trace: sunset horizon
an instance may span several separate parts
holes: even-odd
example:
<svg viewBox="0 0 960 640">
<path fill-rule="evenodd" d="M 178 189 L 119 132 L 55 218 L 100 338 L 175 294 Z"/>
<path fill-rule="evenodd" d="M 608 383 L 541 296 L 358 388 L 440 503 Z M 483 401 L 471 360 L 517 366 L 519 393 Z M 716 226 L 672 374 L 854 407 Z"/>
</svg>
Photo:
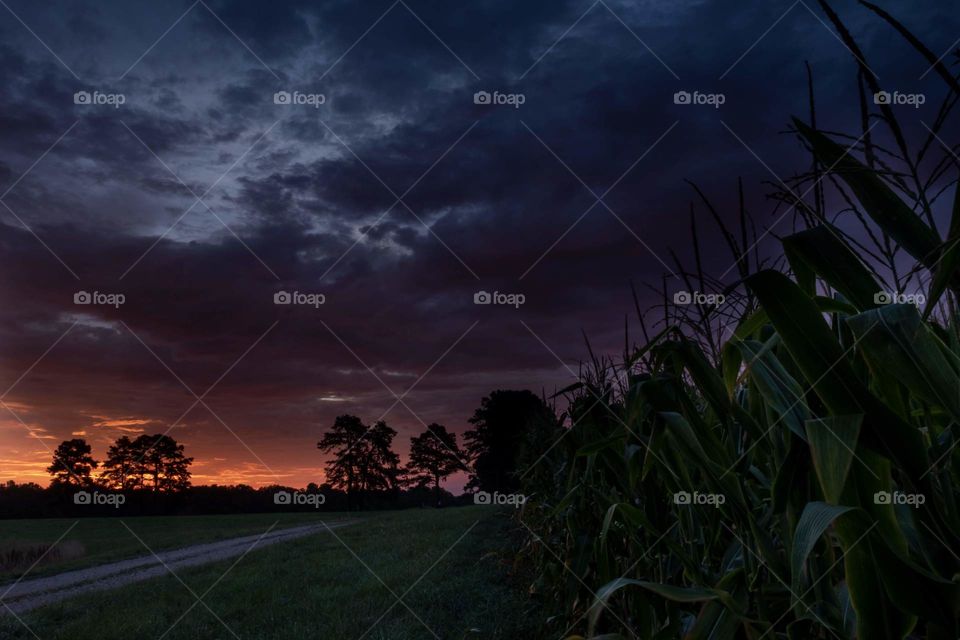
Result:
<svg viewBox="0 0 960 640">
<path fill-rule="evenodd" d="M 2 640 L 311 640 L 329 637 L 350 640 L 944 640 L 960 638 L 960 56 L 960 16 L 955 1 L 777 0 L 758 2 L 631 0 L 293 0 L 273 4 L 248 0 L 0 0 L 0 599 Z"/>
</svg>

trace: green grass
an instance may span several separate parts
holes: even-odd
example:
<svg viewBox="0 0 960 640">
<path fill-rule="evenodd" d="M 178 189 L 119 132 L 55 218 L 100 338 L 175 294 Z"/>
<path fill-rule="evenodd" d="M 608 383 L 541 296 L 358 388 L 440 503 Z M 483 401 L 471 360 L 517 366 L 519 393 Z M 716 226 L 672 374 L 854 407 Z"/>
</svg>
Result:
<svg viewBox="0 0 960 640">
<path fill-rule="evenodd" d="M 270 639 L 357 638 L 401 640 L 439 637 L 444 639 L 533 637 L 537 627 L 532 625 L 528 602 L 516 589 L 503 560 L 515 554 L 514 526 L 505 512 L 488 507 L 468 507 L 439 510 L 411 510 L 373 515 L 367 522 L 335 530 L 336 535 L 320 534 L 254 551 L 233 566 L 234 559 L 178 572 L 179 577 L 204 601 L 201 605 L 173 575 L 113 591 L 89 595 L 37 610 L 22 619 L 43 640 L 158 638 L 183 616 L 165 638 L 171 640 L 233 638 L 227 627 L 242 638 Z M 34 638 L 31 633 L 10 616 L 0 618 L 0 638 Z M 396 602 L 395 593 L 407 606 Z"/>
<path fill-rule="evenodd" d="M 0 550 L 8 543 L 53 543 L 69 530 L 63 541 L 78 541 L 86 550 L 82 557 L 65 562 L 38 565 L 30 573 L 30 578 L 142 555 L 150 553 L 137 538 L 138 535 L 154 552 L 237 537 L 262 533 L 277 521 L 276 529 L 318 522 L 322 520 L 331 521 L 349 517 L 342 513 L 263 513 L 226 515 L 63 519 L 0 520 Z M 21 574 L 0 572 L 0 584 L 14 580 Z"/>
</svg>

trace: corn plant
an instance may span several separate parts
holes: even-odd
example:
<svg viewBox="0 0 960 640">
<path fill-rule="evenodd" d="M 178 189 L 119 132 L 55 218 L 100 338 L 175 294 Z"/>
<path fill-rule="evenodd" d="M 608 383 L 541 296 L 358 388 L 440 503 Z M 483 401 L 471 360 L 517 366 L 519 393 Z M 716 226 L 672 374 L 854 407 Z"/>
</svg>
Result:
<svg viewBox="0 0 960 640">
<path fill-rule="evenodd" d="M 532 497 L 517 518 L 530 534 L 523 556 L 536 570 L 533 588 L 553 610 L 544 637 L 724 639 L 728 638 L 955 639 L 960 637 L 960 470 L 960 342 L 955 297 L 960 288 L 960 190 L 953 179 L 949 226 L 944 234 L 935 226 L 933 182 L 920 179 L 920 159 L 911 155 L 892 112 L 880 108 L 901 152 L 907 171 L 891 171 L 874 141 L 828 134 L 797 118 L 793 131 L 814 156 L 813 168 L 791 186 L 817 181 L 834 184 L 878 251 L 833 223 L 827 198 L 817 192 L 812 205 L 802 201 L 791 187 L 778 196 L 803 212 L 801 227 L 782 240 L 784 269 L 749 268 L 745 242 L 732 244 L 741 269 L 741 303 L 734 332 L 720 342 L 709 329 L 695 333 L 675 316 L 618 360 L 594 358 L 579 382 L 564 391 L 569 399 L 566 430 L 524 474 L 525 489 Z M 951 108 L 960 94 L 956 78 L 892 16 L 864 2 L 930 61 L 947 86 Z M 891 303 L 886 291 L 900 291 L 909 279 L 926 297 L 925 305 Z M 863 53 L 826 4 L 826 13 L 860 61 Z M 916 263 L 906 274 L 897 270 L 904 252 Z M 949 156 L 934 171 L 941 179 L 952 166 Z"/>
</svg>

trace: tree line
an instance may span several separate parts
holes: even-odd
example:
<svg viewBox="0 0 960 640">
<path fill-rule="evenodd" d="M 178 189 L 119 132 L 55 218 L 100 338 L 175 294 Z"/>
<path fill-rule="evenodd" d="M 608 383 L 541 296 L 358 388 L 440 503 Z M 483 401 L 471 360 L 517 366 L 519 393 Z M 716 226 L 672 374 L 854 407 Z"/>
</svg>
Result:
<svg viewBox="0 0 960 640">
<path fill-rule="evenodd" d="M 462 445 L 456 434 L 437 422 L 430 424 L 419 434 L 411 437 L 407 464 L 403 465 L 393 447 L 397 432 L 381 419 L 369 426 L 354 414 L 339 415 L 315 446 L 330 457 L 326 464 L 324 490 L 342 495 L 348 510 L 396 503 L 402 491 L 438 505 L 453 502 L 453 496 L 442 488 L 443 481 L 459 471 L 468 475 L 467 491 L 510 492 L 519 491 L 521 470 L 537 461 L 541 452 L 558 437 L 561 427 L 554 411 L 543 399 L 529 391 L 498 390 L 485 397 L 468 422 L 472 427 L 464 433 Z M 167 434 L 144 435 L 132 439 L 125 435 L 112 443 L 103 461 L 94 459 L 90 445 L 82 438 L 67 439 L 58 446 L 47 472 L 52 475 L 51 489 L 97 487 L 115 491 L 130 491 L 162 495 L 181 493 L 191 487 L 190 466 L 194 459 L 185 455 L 184 446 Z"/>
<path fill-rule="evenodd" d="M 537 461 L 542 452 L 560 435 L 560 423 L 553 409 L 542 399 L 529 391 L 497 390 L 482 399 L 481 404 L 469 421 L 472 428 L 465 432 L 463 447 L 458 444 L 456 434 L 437 423 L 427 425 L 423 432 L 411 438 L 408 463 L 400 468 L 399 457 L 391 448 L 397 432 L 381 420 L 366 426 L 358 416 L 346 414 L 337 417 L 331 429 L 324 433 L 317 446 L 322 452 L 333 455 L 325 467 L 327 483 L 345 492 L 352 506 L 363 507 L 367 496 L 394 492 L 408 486 L 433 487 L 437 504 L 441 502 L 441 482 L 460 470 L 468 475 L 467 491 L 506 492 L 519 491 L 522 470 Z"/>
<path fill-rule="evenodd" d="M 181 491 L 189 487 L 191 475 L 189 468 L 194 459 L 185 455 L 184 446 L 167 434 L 140 435 L 132 440 L 127 436 L 122 436 L 109 447 L 106 460 L 99 462 L 93 458 L 90 445 L 83 438 L 76 438 L 62 442 L 54 452 L 52 464 L 45 470 L 52 476 L 52 487 L 101 487 L 113 490 L 146 490 L 156 492 L 170 492 Z"/>
</svg>

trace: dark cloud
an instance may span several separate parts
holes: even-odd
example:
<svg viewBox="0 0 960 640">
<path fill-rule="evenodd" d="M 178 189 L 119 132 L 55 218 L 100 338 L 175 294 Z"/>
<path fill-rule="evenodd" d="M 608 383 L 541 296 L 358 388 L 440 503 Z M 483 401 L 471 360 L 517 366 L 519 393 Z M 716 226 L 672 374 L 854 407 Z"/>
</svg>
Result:
<svg viewBox="0 0 960 640">
<path fill-rule="evenodd" d="M 62 64 L 10 14 L 1 18 L 0 193 L 18 217 L 0 207 L 1 380 L 14 387 L 5 399 L 33 433 L 11 415 L 0 422 L 0 444 L 39 464 L 47 444 L 82 430 L 100 447 L 124 430 L 170 427 L 204 463 L 204 477 L 269 482 L 260 460 L 294 482 L 307 482 L 321 464 L 312 443 L 336 414 L 349 411 L 373 421 L 395 402 L 380 380 L 398 394 L 416 389 L 386 416 L 406 436 L 422 428 L 417 416 L 461 430 L 482 395 L 495 388 L 526 387 L 549 392 L 566 384 L 584 353 L 581 329 L 601 351 L 620 349 L 624 314 L 631 313 L 630 283 L 659 279 L 671 249 L 688 256 L 690 179 L 716 200 L 722 216 L 732 217 L 738 176 L 747 184 L 747 206 L 766 224 L 765 182 L 802 170 L 807 161 L 798 143 L 784 133 L 790 114 L 807 114 L 805 59 L 813 69 L 820 120 L 832 129 L 857 128 L 855 64 L 836 36 L 803 6 L 768 4 L 737 12 L 724 2 L 523 2 L 331 2 L 247 3 L 188 4 L 107 3 L 85 12 L 70 5 L 11 2 L 11 7 L 62 60 Z M 921 59 L 891 45 L 891 32 L 860 9 L 841 7 L 887 87 L 936 91 Z M 957 17 L 930 5 L 902 17 L 939 52 L 955 40 Z M 524 293 L 521 309 L 473 305 L 473 293 L 479 290 Z M 725 94 L 721 109 L 675 105 L 673 94 L 682 90 Z M 325 294 L 322 307 L 274 305 L 275 291 Z M 74 305 L 79 290 L 126 295 L 121 307 Z M 73 104 L 79 90 L 124 94 L 122 107 Z M 523 94 L 523 106 L 473 104 L 476 91 Z M 274 104 L 277 91 L 324 95 L 322 106 Z M 721 245 L 705 237 L 705 264 L 721 273 L 730 263 Z M 927 108 L 904 116 L 911 131 L 935 116 Z M 186 411 L 213 384 L 205 403 Z"/>
</svg>

